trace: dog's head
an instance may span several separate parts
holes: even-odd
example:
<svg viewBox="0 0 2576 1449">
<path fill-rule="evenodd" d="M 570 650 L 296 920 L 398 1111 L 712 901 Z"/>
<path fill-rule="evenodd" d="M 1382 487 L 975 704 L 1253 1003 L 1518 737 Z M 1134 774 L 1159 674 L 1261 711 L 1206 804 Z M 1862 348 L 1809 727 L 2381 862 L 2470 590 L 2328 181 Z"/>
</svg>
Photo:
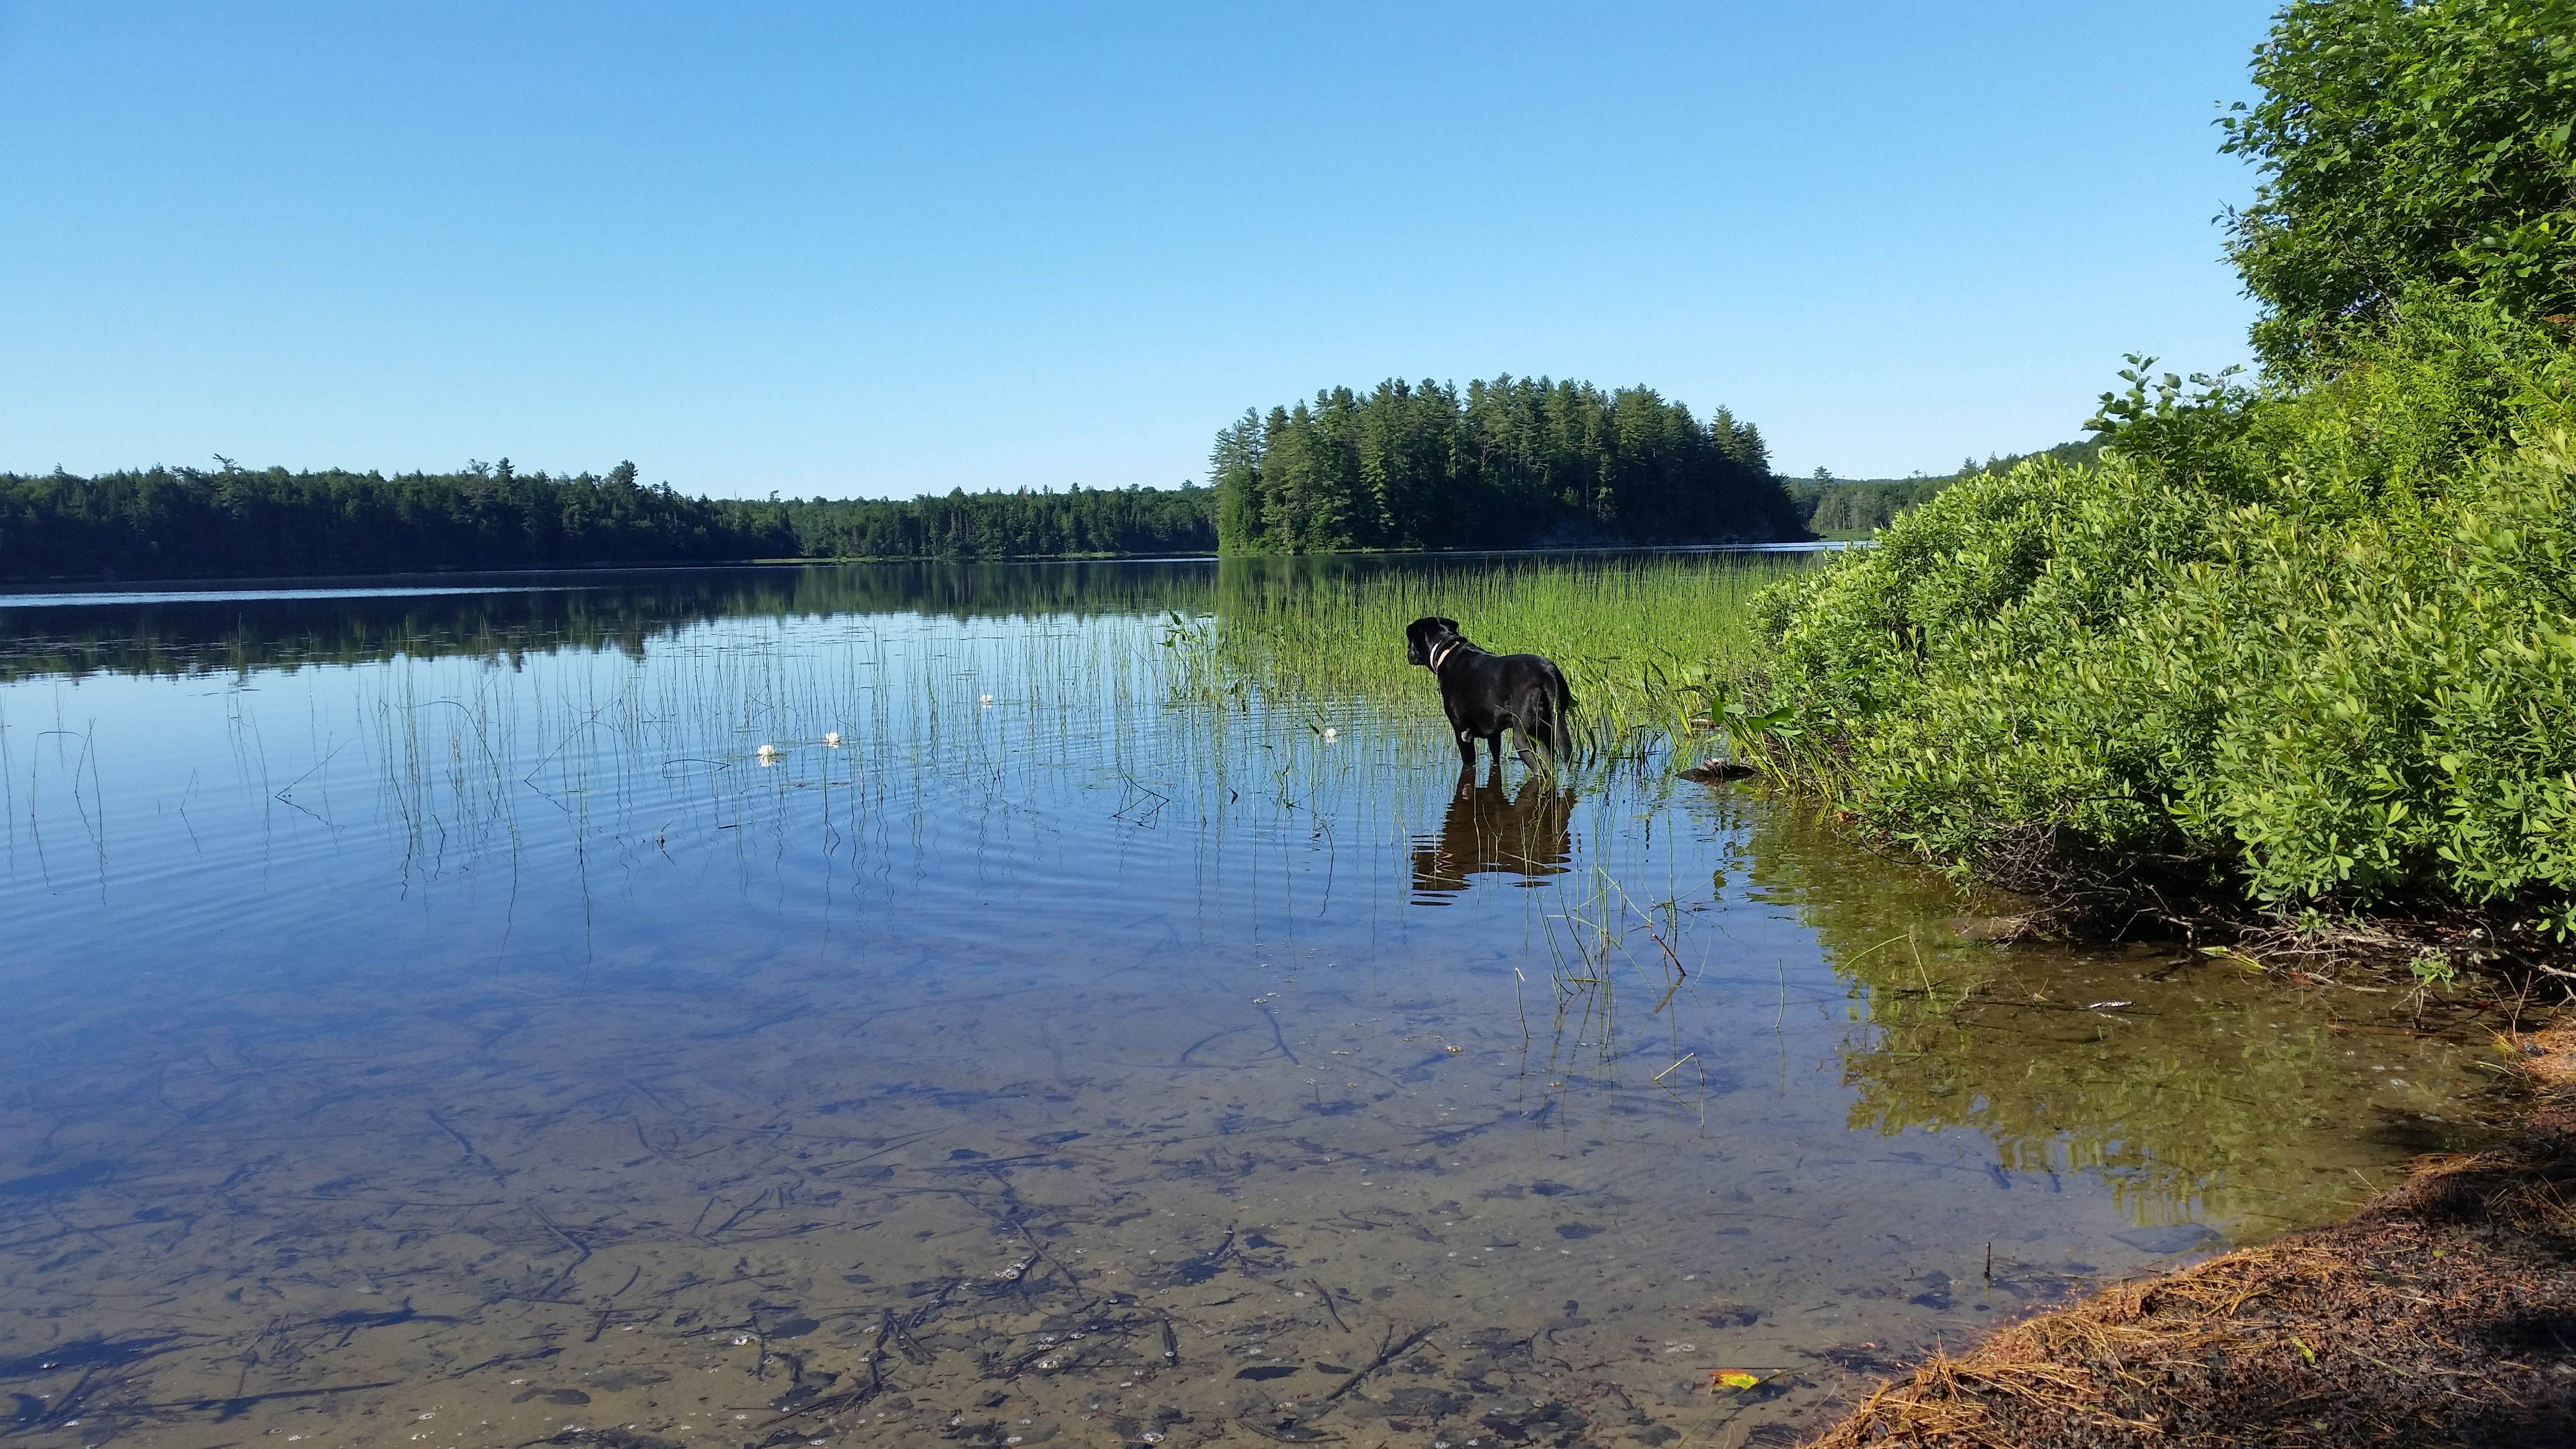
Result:
<svg viewBox="0 0 2576 1449">
<path fill-rule="evenodd" d="M 1407 659 L 1410 665 L 1427 667 L 1431 664 L 1434 651 L 1443 643 L 1461 638 L 1457 621 L 1443 617 L 1432 616 L 1417 619 L 1407 626 L 1406 635 L 1408 643 Z"/>
</svg>

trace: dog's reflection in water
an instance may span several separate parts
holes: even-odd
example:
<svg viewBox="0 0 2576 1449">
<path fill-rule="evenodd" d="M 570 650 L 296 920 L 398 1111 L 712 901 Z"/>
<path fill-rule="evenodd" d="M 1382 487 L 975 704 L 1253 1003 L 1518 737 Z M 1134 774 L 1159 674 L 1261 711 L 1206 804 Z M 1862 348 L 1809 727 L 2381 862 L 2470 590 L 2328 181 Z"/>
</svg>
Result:
<svg viewBox="0 0 2576 1449">
<path fill-rule="evenodd" d="M 1571 849 L 1570 820 L 1577 796 L 1561 789 L 1544 773 L 1530 774 L 1513 793 L 1505 793 L 1497 761 L 1493 772 L 1479 785 L 1471 768 L 1461 770 L 1438 837 L 1416 836 L 1412 852 L 1412 883 L 1416 901 L 1434 904 L 1464 891 L 1475 873 L 1510 873 L 1534 880 L 1567 872 Z"/>
</svg>

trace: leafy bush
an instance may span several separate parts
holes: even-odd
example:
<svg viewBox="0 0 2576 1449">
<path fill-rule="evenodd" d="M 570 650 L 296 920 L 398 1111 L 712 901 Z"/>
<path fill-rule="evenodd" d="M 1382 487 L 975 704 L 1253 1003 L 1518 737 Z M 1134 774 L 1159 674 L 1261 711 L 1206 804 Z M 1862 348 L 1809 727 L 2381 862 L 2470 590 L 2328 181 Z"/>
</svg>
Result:
<svg viewBox="0 0 2576 1449">
<path fill-rule="evenodd" d="M 2508 910 L 2563 941 L 2576 932 L 2576 384 L 2576 148 L 2576 8 L 2567 0 L 2294 0 L 2280 12 L 2253 68 L 2264 98 L 2228 120 L 2226 145 L 2262 170 L 2255 204 L 2231 217 L 2231 255 L 2266 314 L 2253 331 L 2268 379 L 2160 377 L 2138 358 L 2091 424 L 2106 444 L 2098 467 L 2038 462 L 1959 483 L 1886 530 L 1876 547 L 1770 592 L 1760 604 L 1772 665 L 1734 710 L 1741 744 L 1886 835 L 1957 867 L 2137 899 L 2166 885 L 2231 887 L 2287 909 L 2420 903 Z"/>
<path fill-rule="evenodd" d="M 1760 625 L 1777 646 L 1768 676 L 1743 706 L 1775 768 L 1933 859 L 2059 885 L 2113 864 L 2131 888 L 2172 877 L 2238 886 L 2260 901 L 2380 905 L 2410 899 L 2524 907 L 2562 938 L 2576 928 L 2576 449 L 2576 357 L 2548 324 L 2516 324 L 2487 306 L 2423 288 L 2382 331 L 2351 344 L 2330 380 L 2303 389 L 2259 391 L 2207 380 L 2195 398 L 2171 377 L 2105 401 L 2110 450 L 2098 468 L 2038 463 L 1959 484 L 1890 527 L 1877 545 L 1767 594 Z"/>
</svg>

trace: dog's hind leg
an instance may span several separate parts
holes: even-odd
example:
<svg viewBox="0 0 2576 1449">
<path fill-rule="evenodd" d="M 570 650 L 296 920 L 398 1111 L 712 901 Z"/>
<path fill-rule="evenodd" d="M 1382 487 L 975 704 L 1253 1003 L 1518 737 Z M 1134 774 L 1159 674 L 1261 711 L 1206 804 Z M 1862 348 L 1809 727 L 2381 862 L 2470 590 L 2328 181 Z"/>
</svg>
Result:
<svg viewBox="0 0 2576 1449">
<path fill-rule="evenodd" d="M 1516 753 L 1527 768 L 1533 772 L 1539 772 L 1543 767 L 1533 751 L 1533 732 L 1530 713 L 1523 700 L 1523 707 L 1504 714 L 1498 722 L 1497 731 L 1493 739 L 1493 749 L 1498 759 L 1500 754 L 1502 733 L 1506 728 L 1512 734 Z"/>
<path fill-rule="evenodd" d="M 1535 774 L 1558 763 L 1566 752 L 1566 732 L 1561 713 L 1548 690 L 1534 691 L 1514 720 L 1517 751 L 1525 765 Z M 1534 746 L 1546 748 L 1549 758 L 1544 767 L 1534 752 Z"/>
</svg>

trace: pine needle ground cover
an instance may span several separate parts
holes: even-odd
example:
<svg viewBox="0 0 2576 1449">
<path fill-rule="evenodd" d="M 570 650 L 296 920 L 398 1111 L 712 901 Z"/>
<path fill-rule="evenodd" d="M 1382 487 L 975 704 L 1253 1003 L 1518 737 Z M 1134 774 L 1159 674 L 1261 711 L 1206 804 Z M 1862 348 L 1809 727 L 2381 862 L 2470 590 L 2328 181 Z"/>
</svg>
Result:
<svg viewBox="0 0 2576 1449">
<path fill-rule="evenodd" d="M 2223 1256 L 2171 1276 L 2121 1286 L 2007 1329 L 1960 1356 L 1941 1356 L 1878 1391 L 1813 1445 L 1818 1449 L 1893 1443 L 1932 1446 L 2315 1446 L 2373 1443 L 2421 1445 L 2562 1445 L 2576 1416 L 2576 1372 L 2570 1372 L 2576 1307 L 2576 1106 L 2562 1087 L 2519 1143 L 2470 1157 L 2436 1160 L 2351 1220 Z M 2538 1052 L 2534 1070 L 2564 1079 L 2576 1073 L 2576 1039 L 2563 1032 L 2512 1044 Z"/>
</svg>

